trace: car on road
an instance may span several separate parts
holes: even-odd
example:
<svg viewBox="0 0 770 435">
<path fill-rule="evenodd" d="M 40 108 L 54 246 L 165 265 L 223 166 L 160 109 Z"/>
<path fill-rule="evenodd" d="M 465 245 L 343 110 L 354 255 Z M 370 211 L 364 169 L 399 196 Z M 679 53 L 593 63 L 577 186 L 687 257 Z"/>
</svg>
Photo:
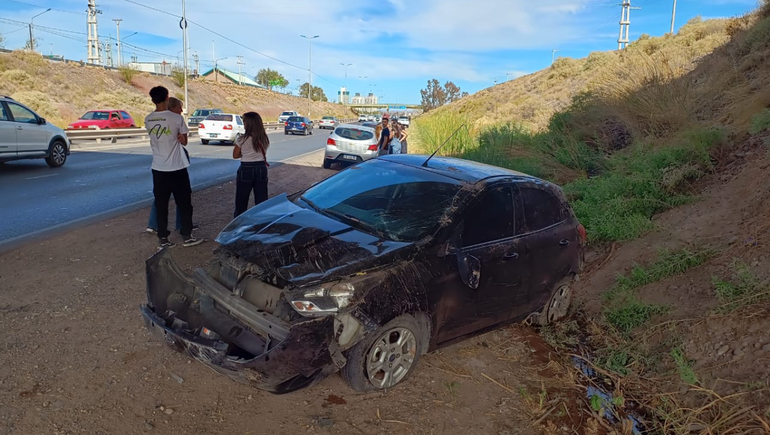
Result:
<svg viewBox="0 0 770 435">
<path fill-rule="evenodd" d="M 70 152 L 70 142 L 64 130 L 50 123 L 26 106 L 6 96 L 0 96 L 0 162 L 27 159 L 34 159 L 43 158 L 50 167 L 61 167 L 65 163 Z"/>
<path fill-rule="evenodd" d="M 168 249 L 161 250 L 146 261 L 147 303 L 140 307 L 146 326 L 172 348 L 233 379 L 275 393 L 286 393 L 312 385 L 337 371 L 356 392 L 390 389 L 414 373 L 423 354 L 507 324 L 527 320 L 540 325 L 553 323 L 568 313 L 574 282 L 582 266 L 585 232 L 558 186 L 525 174 L 464 160 L 403 154 L 381 157 L 350 167 L 294 195 L 281 194 L 257 205 L 230 222 L 216 238 L 215 259 L 208 268 L 188 273 L 175 264 Z"/>
<path fill-rule="evenodd" d="M 88 111 L 76 121 L 69 124 L 68 129 L 91 129 L 95 128 L 104 129 L 127 128 L 133 128 L 136 126 L 134 120 L 126 110 L 120 110 L 106 109 L 104 110 L 96 110 Z"/>
<path fill-rule="evenodd" d="M 336 117 L 328 116 L 324 116 L 319 122 L 319 128 L 322 129 L 334 129 L 339 123 L 338 119 Z"/>
<path fill-rule="evenodd" d="M 222 144 L 229 142 L 234 143 L 238 136 L 245 133 L 245 128 L 241 116 L 236 114 L 218 113 L 208 115 L 199 125 L 197 130 L 202 144 L 206 145 L 211 141 L 218 141 Z"/>
<path fill-rule="evenodd" d="M 327 141 L 323 163 L 323 168 L 329 169 L 333 163 L 344 163 L 342 164 L 359 163 L 371 159 L 377 156 L 378 152 L 378 146 L 373 123 L 365 123 L 361 125 L 355 124 L 343 124 L 339 126 L 332 132 Z"/>
<path fill-rule="evenodd" d="M 286 135 L 290 134 L 301 133 L 304 135 L 313 134 L 314 122 L 307 117 L 299 116 L 294 116 L 289 118 L 285 123 L 285 133 Z"/>
<path fill-rule="evenodd" d="M 197 126 L 207 117 L 212 114 L 223 113 L 222 109 L 214 108 L 209 109 L 196 109 L 193 114 L 189 116 L 188 121 L 188 126 Z"/>
<path fill-rule="evenodd" d="M 283 122 L 284 123 L 291 117 L 301 116 L 298 112 L 294 111 L 284 111 L 278 118 L 279 122 Z"/>
<path fill-rule="evenodd" d="M 358 122 L 364 122 L 368 121 L 368 117 L 365 115 L 359 115 L 358 120 Z"/>
<path fill-rule="evenodd" d="M 409 127 L 410 125 L 410 118 L 408 117 L 403 116 L 398 118 L 398 123 L 404 126 Z"/>
</svg>

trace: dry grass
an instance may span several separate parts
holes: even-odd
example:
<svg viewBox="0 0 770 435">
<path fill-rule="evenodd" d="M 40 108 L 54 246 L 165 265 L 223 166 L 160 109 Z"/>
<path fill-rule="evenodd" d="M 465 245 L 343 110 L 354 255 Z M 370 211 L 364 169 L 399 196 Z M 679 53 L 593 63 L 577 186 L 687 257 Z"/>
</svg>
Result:
<svg viewBox="0 0 770 435">
<path fill-rule="evenodd" d="M 128 111 L 140 127 L 144 117 L 153 110 L 148 94 L 150 88 L 159 85 L 166 86 L 172 95 L 181 94 L 183 81 L 176 83 L 169 77 L 160 77 L 129 70 L 111 71 L 93 67 L 83 67 L 76 63 L 65 63 L 47 61 L 40 56 L 24 52 L 0 53 L 0 94 L 9 95 L 30 106 L 57 126 L 64 127 L 87 111 L 102 108 L 120 108 Z M 260 113 L 266 121 L 274 121 L 283 110 L 293 110 L 307 114 L 308 104 L 306 99 L 255 88 L 197 80 L 188 82 L 189 111 L 199 107 L 218 107 L 230 112 L 241 113 L 252 110 Z M 328 115 L 343 117 L 355 117 L 353 113 L 338 104 L 313 102 L 312 117 Z"/>
</svg>

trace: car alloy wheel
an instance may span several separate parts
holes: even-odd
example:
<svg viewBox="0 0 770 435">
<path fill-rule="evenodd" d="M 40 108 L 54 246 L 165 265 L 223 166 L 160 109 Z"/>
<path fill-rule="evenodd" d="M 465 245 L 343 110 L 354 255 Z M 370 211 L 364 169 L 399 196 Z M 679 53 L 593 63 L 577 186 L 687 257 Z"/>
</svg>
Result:
<svg viewBox="0 0 770 435">
<path fill-rule="evenodd" d="M 384 332 L 381 336 L 377 338 L 368 353 L 366 359 L 366 371 L 369 381 L 378 389 L 390 388 L 398 383 L 408 374 L 414 363 L 417 352 L 417 342 L 413 333 L 408 329 L 401 327 L 397 327 Z"/>
<path fill-rule="evenodd" d="M 52 156 L 53 160 L 57 165 L 61 165 L 65 163 L 66 157 L 66 151 L 64 147 L 61 143 L 56 143 L 53 147 L 52 152 Z"/>
<path fill-rule="evenodd" d="M 572 294 L 572 287 L 569 282 L 559 284 L 559 286 L 554 293 L 550 301 L 546 312 L 548 325 L 565 317 L 566 317 L 570 306 Z"/>
</svg>

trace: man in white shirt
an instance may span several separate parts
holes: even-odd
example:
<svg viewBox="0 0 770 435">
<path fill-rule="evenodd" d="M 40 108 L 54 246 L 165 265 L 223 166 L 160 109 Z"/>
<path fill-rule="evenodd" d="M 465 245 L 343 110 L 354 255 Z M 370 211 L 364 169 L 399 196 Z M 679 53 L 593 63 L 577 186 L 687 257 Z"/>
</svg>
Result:
<svg viewBox="0 0 770 435">
<path fill-rule="evenodd" d="M 187 137 L 188 129 L 182 116 L 168 110 L 168 91 L 165 87 L 159 86 L 151 89 L 149 94 L 157 109 L 145 118 L 145 126 L 149 134 L 153 155 L 152 169 L 153 179 L 153 189 L 157 214 L 158 235 L 161 248 L 175 246 L 167 239 L 170 234 L 167 228 L 168 224 L 168 205 L 172 194 L 180 212 L 181 222 L 181 233 L 184 246 L 194 246 L 200 244 L 203 240 L 192 236 L 192 221 L 193 209 L 191 201 L 191 186 L 187 168 L 190 164 L 189 158 L 182 147 L 187 145 Z"/>
</svg>

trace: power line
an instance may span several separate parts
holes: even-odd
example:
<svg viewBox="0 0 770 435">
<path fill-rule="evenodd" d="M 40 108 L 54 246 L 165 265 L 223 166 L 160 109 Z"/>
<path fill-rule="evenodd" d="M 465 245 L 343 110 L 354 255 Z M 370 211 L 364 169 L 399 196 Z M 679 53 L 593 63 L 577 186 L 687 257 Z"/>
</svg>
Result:
<svg viewBox="0 0 770 435">
<path fill-rule="evenodd" d="M 6 0 L 7 2 L 19 4 L 43 9 L 48 9 L 48 7 L 19 1 L 15 0 Z M 79 12 L 72 11 L 54 8 L 50 8 L 51 10 L 61 12 L 73 14 L 77 15 L 81 15 L 81 13 Z"/>
</svg>

